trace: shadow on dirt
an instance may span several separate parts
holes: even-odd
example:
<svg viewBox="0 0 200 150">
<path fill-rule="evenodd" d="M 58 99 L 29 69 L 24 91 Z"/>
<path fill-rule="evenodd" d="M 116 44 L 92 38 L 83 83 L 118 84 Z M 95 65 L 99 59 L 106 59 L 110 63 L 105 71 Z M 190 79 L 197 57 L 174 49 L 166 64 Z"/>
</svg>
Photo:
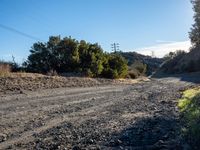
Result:
<svg viewBox="0 0 200 150">
<path fill-rule="evenodd" d="M 159 116 L 160 117 L 147 118 L 139 119 L 133 124 L 127 128 L 122 131 L 122 132 L 117 134 L 113 134 L 110 140 L 108 141 L 110 141 L 106 146 L 110 147 L 112 149 L 119 149 L 123 148 L 128 149 L 182 149 L 180 145 L 179 138 L 178 136 L 180 132 L 179 133 L 180 128 L 179 123 L 172 115 L 171 117 Z"/>
<path fill-rule="evenodd" d="M 152 78 L 160 79 L 164 78 L 168 78 L 172 77 L 180 79 L 180 81 L 184 81 L 198 84 L 200 83 L 200 72 L 196 72 L 194 73 L 177 74 L 167 74 L 157 73 L 153 75 L 152 74 Z"/>
</svg>

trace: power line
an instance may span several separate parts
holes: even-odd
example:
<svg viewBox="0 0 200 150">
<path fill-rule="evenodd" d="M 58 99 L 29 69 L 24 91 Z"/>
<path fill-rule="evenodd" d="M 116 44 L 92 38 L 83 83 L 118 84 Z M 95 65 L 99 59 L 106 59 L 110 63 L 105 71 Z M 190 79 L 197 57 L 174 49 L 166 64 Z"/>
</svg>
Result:
<svg viewBox="0 0 200 150">
<path fill-rule="evenodd" d="M 29 38 L 33 40 L 40 41 L 44 41 L 34 36 L 28 34 L 20 31 L 11 27 L 6 26 L 2 24 L 0 24 L 0 28 L 13 32 L 23 36 Z"/>
<path fill-rule="evenodd" d="M 111 44 L 112 52 L 113 50 L 116 54 L 117 51 L 119 51 L 119 43 L 115 43 Z"/>
</svg>

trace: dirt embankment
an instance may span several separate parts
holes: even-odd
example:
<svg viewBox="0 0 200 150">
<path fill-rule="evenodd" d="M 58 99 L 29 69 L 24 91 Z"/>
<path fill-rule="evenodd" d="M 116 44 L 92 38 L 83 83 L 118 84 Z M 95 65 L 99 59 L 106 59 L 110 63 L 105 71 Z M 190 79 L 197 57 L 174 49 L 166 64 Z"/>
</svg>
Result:
<svg viewBox="0 0 200 150">
<path fill-rule="evenodd" d="M 11 94 L 22 93 L 25 91 L 33 91 L 43 89 L 49 89 L 65 87 L 89 87 L 106 85 L 121 84 L 130 84 L 135 83 L 141 80 L 147 80 L 144 78 L 145 79 L 131 80 L 116 80 L 104 79 L 96 78 L 98 79 L 91 78 L 71 77 L 51 76 L 47 76 L 39 74 L 19 73 L 12 73 L 14 74 L 10 74 L 5 77 L 0 77 L 0 95 L 7 94 Z"/>
</svg>

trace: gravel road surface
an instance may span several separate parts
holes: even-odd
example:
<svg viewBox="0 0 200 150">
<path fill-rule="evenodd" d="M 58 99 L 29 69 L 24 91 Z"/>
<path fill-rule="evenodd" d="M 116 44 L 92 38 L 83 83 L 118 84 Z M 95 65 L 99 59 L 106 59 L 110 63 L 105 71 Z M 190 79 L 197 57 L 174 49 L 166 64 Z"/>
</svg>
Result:
<svg viewBox="0 0 200 150">
<path fill-rule="evenodd" d="M 72 149 L 76 150 L 83 149 L 182 149 L 184 145 L 181 141 L 178 133 L 180 125 L 179 116 L 177 105 L 177 100 L 181 95 L 181 91 L 195 84 L 179 80 L 176 78 L 164 78 L 162 79 L 152 79 L 151 81 L 138 83 L 130 85 L 108 85 L 89 87 L 63 88 L 41 90 L 37 91 L 27 91 L 20 94 L 5 95 L 0 97 L 0 149 L 58 149 Z"/>
</svg>

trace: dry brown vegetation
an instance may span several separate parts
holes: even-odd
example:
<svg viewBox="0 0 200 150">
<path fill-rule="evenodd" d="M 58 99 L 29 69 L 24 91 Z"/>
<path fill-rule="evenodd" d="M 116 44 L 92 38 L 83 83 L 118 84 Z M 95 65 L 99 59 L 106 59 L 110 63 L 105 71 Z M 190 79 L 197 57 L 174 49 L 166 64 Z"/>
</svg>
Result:
<svg viewBox="0 0 200 150">
<path fill-rule="evenodd" d="M 12 94 L 19 93 L 23 93 L 26 91 L 33 91 L 41 89 L 49 89 L 67 87 L 88 87 L 104 85 L 123 84 L 132 84 L 142 80 L 148 80 L 145 78 L 141 78 L 136 80 L 128 79 L 121 79 L 115 80 L 109 79 L 95 78 L 75 77 L 54 76 L 49 76 L 40 74 L 32 73 L 9 73 L 5 75 L 0 77 L 0 95 L 10 93 L 14 93 Z"/>
<path fill-rule="evenodd" d="M 0 63 L 0 76 L 6 76 L 11 72 L 11 68 L 10 64 L 6 63 Z"/>
</svg>

